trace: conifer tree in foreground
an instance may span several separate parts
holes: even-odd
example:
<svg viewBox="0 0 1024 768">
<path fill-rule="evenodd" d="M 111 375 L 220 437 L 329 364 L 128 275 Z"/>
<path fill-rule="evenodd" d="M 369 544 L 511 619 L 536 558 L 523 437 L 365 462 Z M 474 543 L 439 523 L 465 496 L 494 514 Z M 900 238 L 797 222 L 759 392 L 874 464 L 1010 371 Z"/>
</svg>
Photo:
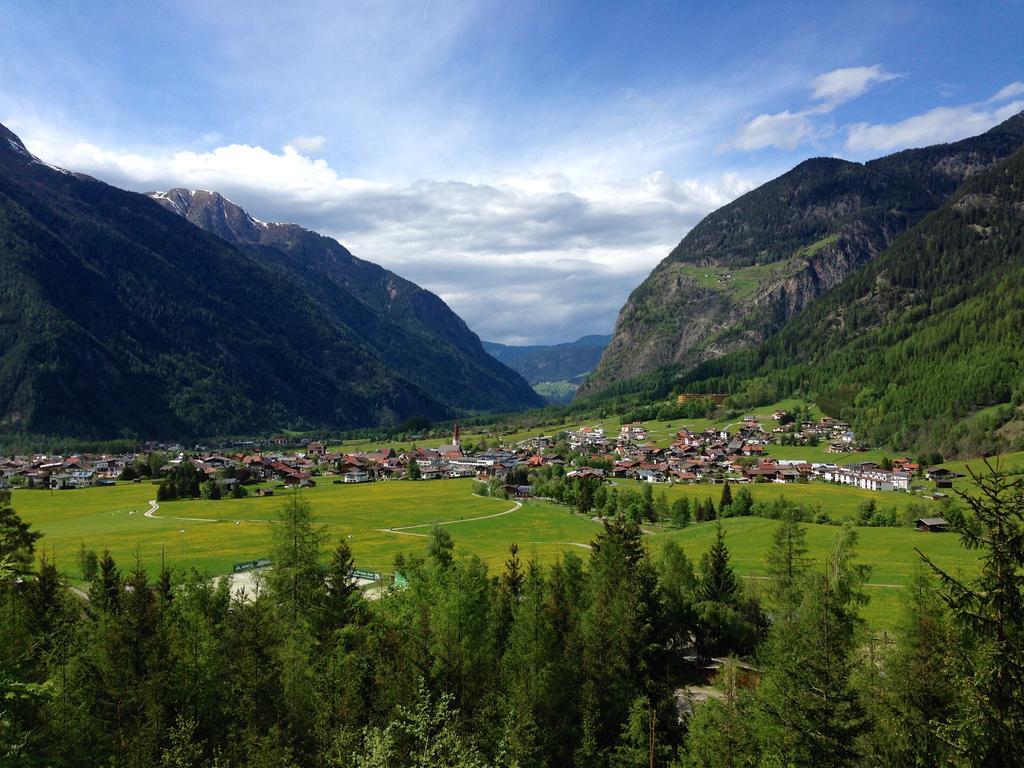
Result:
<svg viewBox="0 0 1024 768">
<path fill-rule="evenodd" d="M 765 668 L 764 678 L 756 694 L 759 717 L 759 741 L 769 764 L 838 768 L 858 765 L 857 741 L 866 726 L 866 715 L 852 682 L 859 660 L 855 654 L 862 641 L 860 608 L 867 600 L 862 590 L 867 574 L 866 568 L 855 563 L 856 531 L 848 523 L 839 533 L 824 569 L 810 573 L 804 583 L 804 596 L 793 618 L 780 621 L 772 629 L 760 659 Z"/>
<path fill-rule="evenodd" d="M 996 766 L 1018 764 L 1024 751 L 1024 634 L 1024 475 L 1008 473 L 986 461 L 987 473 L 971 473 L 977 492 L 961 494 L 973 514 L 951 522 L 966 547 L 979 552 L 980 575 L 970 580 L 953 576 L 921 554 L 941 580 L 942 594 L 958 627 L 968 634 L 973 642 L 961 646 L 956 663 L 960 693 L 965 699 L 963 708 L 948 722 L 945 729 L 958 757 L 973 765 Z"/>
</svg>

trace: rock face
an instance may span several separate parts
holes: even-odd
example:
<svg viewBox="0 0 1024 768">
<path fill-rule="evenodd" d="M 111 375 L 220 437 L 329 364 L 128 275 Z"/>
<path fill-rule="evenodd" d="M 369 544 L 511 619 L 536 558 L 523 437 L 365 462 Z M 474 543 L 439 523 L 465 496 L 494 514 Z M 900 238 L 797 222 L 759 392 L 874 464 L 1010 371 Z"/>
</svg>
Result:
<svg viewBox="0 0 1024 768">
<path fill-rule="evenodd" d="M 414 382 L 441 401 L 464 410 L 512 411 L 541 405 L 543 401 L 520 375 L 487 354 L 475 333 L 435 294 L 373 263 L 355 257 L 337 241 L 291 223 L 269 223 L 258 220 L 219 193 L 202 190 L 173 189 L 167 192 L 148 193 L 151 198 L 190 222 L 282 270 L 301 285 L 335 319 L 358 334 L 388 366 Z"/>
<path fill-rule="evenodd" d="M 760 343 L 816 298 L 843 282 L 850 274 L 885 250 L 897 236 L 941 205 L 966 178 L 1010 156 L 1024 141 L 1024 115 L 1018 115 L 984 134 L 955 143 L 902 152 L 863 164 L 828 158 L 811 159 L 704 218 L 632 294 L 621 311 L 611 341 L 598 366 L 579 392 L 589 396 L 624 380 L 668 366 L 688 368 L 715 357 Z"/>
</svg>

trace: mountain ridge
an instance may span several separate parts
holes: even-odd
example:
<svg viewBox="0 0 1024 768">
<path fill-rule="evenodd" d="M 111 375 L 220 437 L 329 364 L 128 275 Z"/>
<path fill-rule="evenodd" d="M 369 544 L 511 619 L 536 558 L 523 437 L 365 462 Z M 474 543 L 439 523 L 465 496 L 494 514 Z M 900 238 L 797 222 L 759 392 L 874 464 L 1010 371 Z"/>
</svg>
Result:
<svg viewBox="0 0 1024 768">
<path fill-rule="evenodd" d="M 151 199 L 197 226 L 288 272 L 334 319 L 354 329 L 385 363 L 436 397 L 465 410 L 515 410 L 542 405 L 542 400 L 518 374 L 486 353 L 477 335 L 435 294 L 378 265 L 355 256 L 338 241 L 291 223 L 266 222 L 253 217 L 243 208 L 215 191 L 178 189 L 147 193 Z"/>
<path fill-rule="evenodd" d="M 1024 402 L 1024 230 L 1024 146 L 1012 156 L 968 178 L 944 204 L 901 235 L 885 251 L 830 292 L 816 299 L 761 345 L 707 361 L 677 377 L 677 386 L 698 391 L 728 391 L 750 401 L 798 392 L 814 395 L 819 406 L 832 415 L 850 421 L 859 434 L 873 444 L 936 449 L 948 454 L 979 454 L 1001 450 L 995 421 L 972 425 L 963 420 L 978 410 L 1003 405 L 1010 420 Z"/>
<path fill-rule="evenodd" d="M 87 176 L 52 167 L 34 157 L 14 134 L 3 126 L 0 144 L 0 327 L 0 424 L 15 432 L 89 439 L 187 437 L 261 433 L 283 429 L 358 427 L 397 422 L 414 415 L 439 419 L 455 415 L 453 408 L 391 368 L 352 329 L 332 316 L 283 268 L 200 229 L 145 196 L 121 190 Z"/>
<path fill-rule="evenodd" d="M 841 283 L 851 274 L 885 250 L 899 234 L 941 205 L 963 180 L 1010 155 L 1024 142 L 1024 112 L 977 136 L 952 143 L 899 152 L 861 164 L 834 158 L 811 158 L 707 216 L 692 229 L 630 296 L 619 315 L 613 337 L 598 366 L 579 392 L 590 397 L 626 380 L 672 365 L 683 369 L 762 342 L 809 303 Z"/>
</svg>

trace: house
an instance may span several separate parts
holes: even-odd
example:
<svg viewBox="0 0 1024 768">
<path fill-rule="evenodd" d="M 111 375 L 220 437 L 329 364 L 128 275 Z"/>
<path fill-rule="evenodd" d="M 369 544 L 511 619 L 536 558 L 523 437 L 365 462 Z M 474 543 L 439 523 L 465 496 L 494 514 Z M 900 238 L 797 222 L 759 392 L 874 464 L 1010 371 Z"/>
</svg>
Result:
<svg viewBox="0 0 1024 768">
<path fill-rule="evenodd" d="M 57 490 L 83 488 L 93 485 L 95 473 L 87 470 L 74 470 L 64 473 L 55 473 L 50 476 L 48 485 L 51 490 Z"/>
<path fill-rule="evenodd" d="M 344 473 L 342 477 L 344 483 L 362 483 L 370 481 L 370 475 L 366 470 L 353 468 Z"/>
<path fill-rule="evenodd" d="M 923 532 L 947 532 L 949 529 L 949 522 L 943 518 L 937 517 L 933 518 L 923 518 L 915 520 L 915 524 L 916 530 Z"/>
<path fill-rule="evenodd" d="M 637 479 L 643 482 L 652 483 L 660 483 L 665 481 L 665 474 L 658 470 L 641 469 L 636 474 Z"/>
<path fill-rule="evenodd" d="M 294 472 L 284 477 L 284 484 L 289 487 L 315 487 L 316 483 L 312 478 L 310 474 L 302 472 Z"/>
</svg>

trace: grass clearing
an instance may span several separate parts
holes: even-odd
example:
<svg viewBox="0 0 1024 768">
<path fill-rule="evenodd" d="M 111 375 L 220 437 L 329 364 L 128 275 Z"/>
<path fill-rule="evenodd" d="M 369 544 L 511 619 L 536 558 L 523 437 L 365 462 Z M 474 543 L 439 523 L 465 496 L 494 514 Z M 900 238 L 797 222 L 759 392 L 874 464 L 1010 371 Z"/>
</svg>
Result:
<svg viewBox="0 0 1024 768">
<path fill-rule="evenodd" d="M 857 560 L 872 566 L 866 591 L 871 599 L 862 614 L 874 630 L 893 630 L 901 614 L 901 591 L 922 567 L 918 549 L 927 554 L 936 564 L 954 574 L 970 575 L 977 572 L 977 555 L 963 548 L 957 535 L 920 533 L 910 528 L 858 528 Z M 748 588 L 759 589 L 767 572 L 765 558 L 778 522 L 761 518 L 734 518 L 723 521 L 732 562 L 737 574 L 744 577 Z M 676 541 L 696 566 L 714 539 L 715 524 L 707 521 L 682 530 L 660 531 L 650 538 L 652 552 L 656 557 L 663 541 Z M 807 524 L 808 555 L 815 561 L 813 567 L 823 567 L 838 530 L 836 526 Z"/>
<path fill-rule="evenodd" d="M 416 482 L 398 481 L 340 486 L 322 480 L 319 486 L 301 492 L 313 507 L 316 520 L 327 527 L 330 547 L 341 537 L 349 538 L 358 566 L 388 572 L 397 553 L 422 553 L 431 522 L 447 522 L 459 555 L 479 555 L 495 574 L 503 567 L 510 543 L 518 543 L 522 559 L 549 563 L 569 550 L 586 557 L 590 542 L 602 529 L 601 525 L 548 502 L 529 500 L 513 513 L 514 501 L 474 497 L 471 480 Z M 143 515 L 157 488 L 152 483 L 125 483 L 110 487 L 58 492 L 15 490 L 12 503 L 21 516 L 46 535 L 39 544 L 66 574 L 78 578 L 77 555 L 81 544 L 100 552 L 108 548 L 124 571 L 131 567 L 137 556 L 154 575 L 159 569 L 161 553 L 171 567 L 193 567 L 210 575 L 229 573 L 234 563 L 264 557 L 270 552 L 271 522 L 290 493 L 234 500 L 169 502 L 162 505 L 154 519 Z M 974 570 L 974 555 L 963 550 L 955 535 L 921 534 L 907 528 L 859 528 L 859 558 L 872 566 L 871 602 L 864 615 L 876 629 L 892 629 L 898 613 L 899 591 L 919 566 L 915 545 L 955 572 Z M 849 518 L 862 498 L 874 498 L 882 505 L 909 503 L 916 497 L 897 493 L 874 493 L 842 486 L 757 484 L 749 486 L 756 501 L 784 496 L 798 503 L 820 504 L 837 519 Z M 755 589 L 765 572 L 764 558 L 777 522 L 758 518 L 737 518 L 724 521 L 735 569 Z M 679 531 L 654 525 L 648 541 L 656 556 L 663 541 L 677 540 L 696 564 L 714 537 L 714 523 L 701 523 Z M 822 563 L 837 531 L 836 526 L 808 525 L 808 541 L 813 558 Z M 718 500 L 722 487 L 706 484 L 657 487 L 671 500 L 680 495 Z M 617 481 L 617 488 L 642 488 L 636 481 Z M 406 526 L 425 526 L 400 532 L 386 530 Z"/>
</svg>

